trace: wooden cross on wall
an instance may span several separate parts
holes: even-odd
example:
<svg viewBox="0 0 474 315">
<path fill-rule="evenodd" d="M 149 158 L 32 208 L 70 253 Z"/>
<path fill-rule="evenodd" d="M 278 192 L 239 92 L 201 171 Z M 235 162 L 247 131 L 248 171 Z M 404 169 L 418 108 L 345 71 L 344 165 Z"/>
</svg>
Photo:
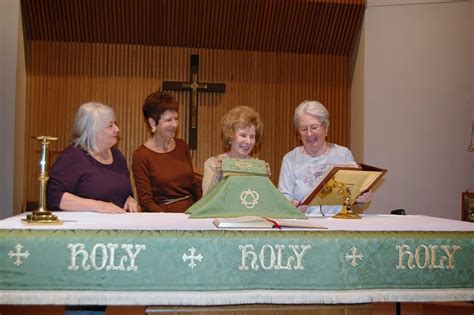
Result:
<svg viewBox="0 0 474 315">
<path fill-rule="evenodd" d="M 198 82 L 199 66 L 199 55 L 191 55 L 190 80 L 189 82 L 170 81 L 162 81 L 162 90 L 187 91 L 191 92 L 189 99 L 189 108 L 186 115 L 188 127 L 188 143 L 190 149 L 196 149 L 197 147 L 198 114 L 198 92 L 225 92 L 226 85 L 221 83 L 208 83 Z"/>
</svg>

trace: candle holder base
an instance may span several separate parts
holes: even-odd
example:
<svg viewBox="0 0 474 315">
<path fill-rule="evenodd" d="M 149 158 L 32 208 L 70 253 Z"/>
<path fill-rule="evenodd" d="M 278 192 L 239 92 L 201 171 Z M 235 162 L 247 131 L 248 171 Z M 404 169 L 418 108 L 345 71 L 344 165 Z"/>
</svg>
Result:
<svg viewBox="0 0 474 315">
<path fill-rule="evenodd" d="M 355 213 L 352 213 L 347 212 L 343 213 L 339 213 L 335 215 L 334 214 L 334 218 L 341 219 L 361 219 L 361 216 Z"/>
<path fill-rule="evenodd" d="M 25 223 L 32 224 L 30 223 L 37 224 L 62 224 L 62 221 L 58 219 L 59 218 L 50 211 L 35 211 L 31 214 L 27 215 L 25 219 L 22 219 L 22 222 Z"/>
</svg>

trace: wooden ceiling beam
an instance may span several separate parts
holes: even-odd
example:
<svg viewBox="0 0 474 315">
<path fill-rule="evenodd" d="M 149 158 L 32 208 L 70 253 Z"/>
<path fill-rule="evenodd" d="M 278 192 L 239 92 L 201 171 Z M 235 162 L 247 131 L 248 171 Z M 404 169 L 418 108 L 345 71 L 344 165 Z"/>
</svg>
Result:
<svg viewBox="0 0 474 315">
<path fill-rule="evenodd" d="M 365 0 L 192 0 L 21 0 L 23 16 L 27 40 L 70 42 L 107 43 L 233 50 L 342 55 L 351 55 L 355 40 L 360 31 L 365 5 Z"/>
</svg>

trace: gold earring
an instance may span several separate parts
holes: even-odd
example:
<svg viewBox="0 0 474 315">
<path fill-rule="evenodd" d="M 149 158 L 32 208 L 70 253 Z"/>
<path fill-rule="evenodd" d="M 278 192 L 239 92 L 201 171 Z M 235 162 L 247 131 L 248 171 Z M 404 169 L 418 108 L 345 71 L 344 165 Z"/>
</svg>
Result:
<svg viewBox="0 0 474 315">
<path fill-rule="evenodd" d="M 151 131 L 153 134 L 156 133 L 156 128 L 157 127 L 153 126 L 151 127 Z"/>
</svg>

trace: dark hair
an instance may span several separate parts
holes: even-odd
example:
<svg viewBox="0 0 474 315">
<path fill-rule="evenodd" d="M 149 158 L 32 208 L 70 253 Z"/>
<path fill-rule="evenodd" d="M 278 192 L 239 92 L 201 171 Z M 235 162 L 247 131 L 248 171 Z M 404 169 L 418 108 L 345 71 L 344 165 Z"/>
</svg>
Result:
<svg viewBox="0 0 474 315">
<path fill-rule="evenodd" d="M 172 111 L 179 112 L 179 104 L 175 98 L 169 93 L 164 92 L 160 91 L 157 91 L 147 96 L 144 102 L 143 107 L 143 112 L 145 120 L 148 121 L 148 118 L 152 118 L 157 125 L 162 114 L 168 110 Z"/>
</svg>

